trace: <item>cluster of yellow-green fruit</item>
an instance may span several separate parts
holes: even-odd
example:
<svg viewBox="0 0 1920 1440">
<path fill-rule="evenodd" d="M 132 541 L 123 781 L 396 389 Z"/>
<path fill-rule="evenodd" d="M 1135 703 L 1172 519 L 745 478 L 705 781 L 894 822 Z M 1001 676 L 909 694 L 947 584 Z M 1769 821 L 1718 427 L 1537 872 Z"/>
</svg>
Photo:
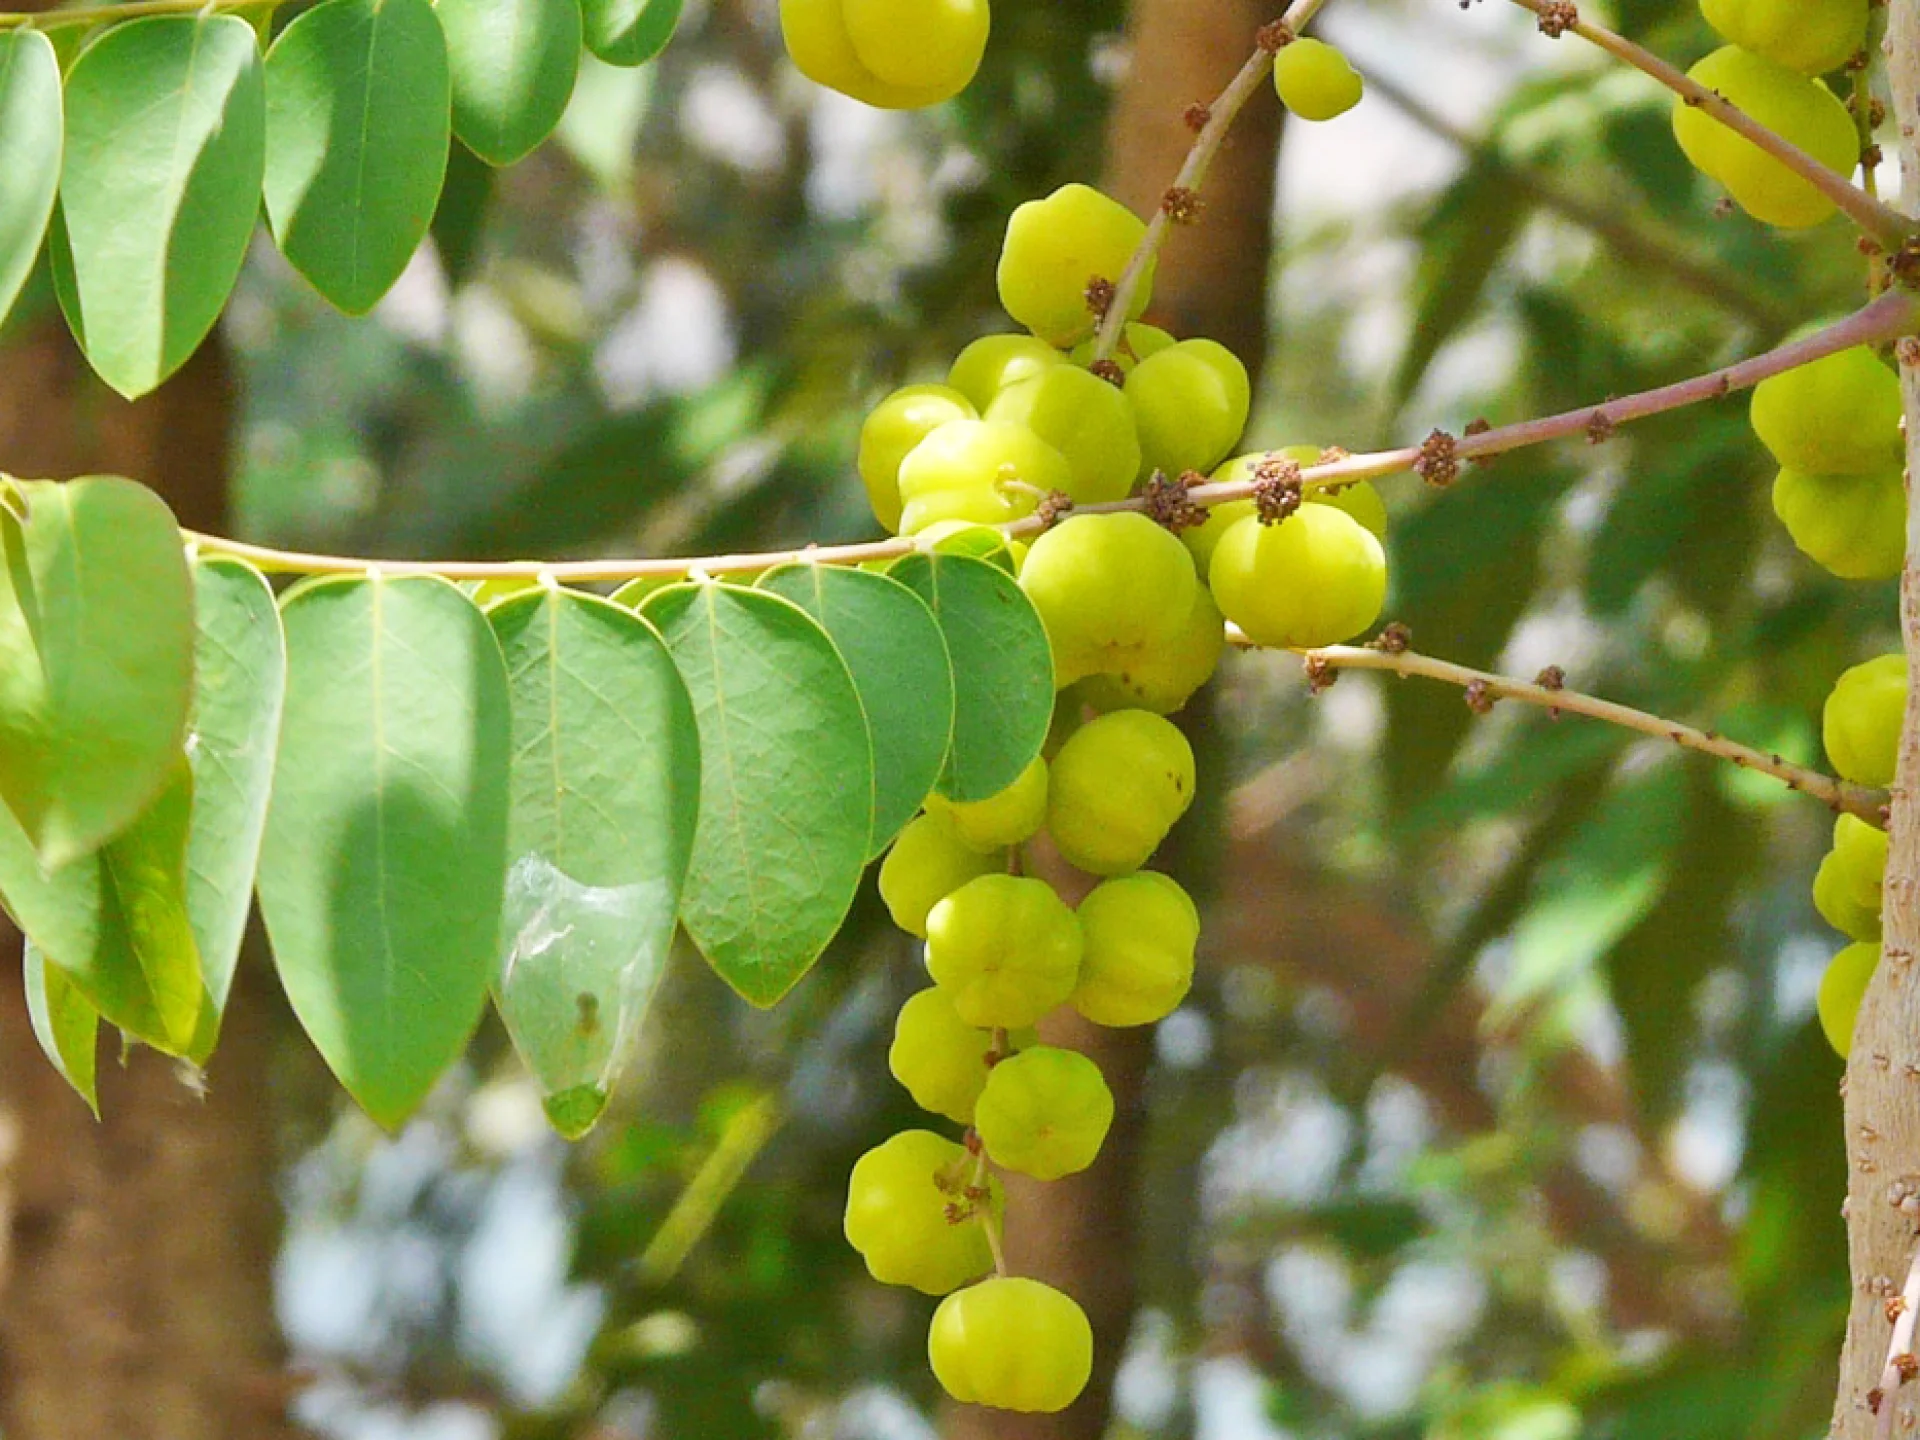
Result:
<svg viewBox="0 0 1920 1440">
<path fill-rule="evenodd" d="M 961 1138 L 910 1129 L 863 1156 L 850 1177 L 845 1232 L 876 1278 L 944 1296 L 928 1335 L 933 1372 L 959 1400 L 1019 1411 L 1055 1411 L 1073 1402 L 1091 1374 L 1092 1331 L 1075 1300 L 1034 1280 L 1003 1273 L 997 1168 L 1049 1181 L 1084 1169 L 1096 1159 L 1114 1115 L 1113 1097 L 1092 1059 L 1036 1039 L 1033 1026 L 1064 1005 L 1099 1026 L 1151 1025 L 1178 1007 L 1192 983 L 1199 914 L 1176 881 L 1144 867 L 1193 800 L 1196 770 L 1189 742 L 1168 718 L 1214 673 L 1230 618 L 1257 644 L 1304 647 L 1350 638 L 1375 622 L 1385 593 L 1384 511 L 1370 486 L 1301 495 L 1296 472 L 1319 448 L 1235 458 L 1251 400 L 1246 370 L 1224 347 L 1129 322 L 1114 357 L 1095 358 L 1094 332 L 1145 232 L 1140 219 L 1098 191 L 1073 184 L 1012 214 L 997 272 L 1002 305 L 1029 333 L 988 336 L 964 348 L 942 384 L 915 385 L 884 398 L 863 425 L 858 466 L 876 516 L 888 529 L 925 538 L 1047 511 L 1054 522 L 1030 544 L 1010 547 L 1017 580 L 1047 628 L 1059 698 L 1048 749 L 1002 794 L 969 804 L 932 796 L 881 864 L 880 893 L 897 925 L 922 940 L 930 985 L 900 1010 L 890 1068 L 921 1107 L 963 1128 Z M 1289 505 L 1241 500 L 1208 513 L 1176 500 L 1194 480 L 1269 476 L 1295 477 Z M 1093 883 L 1076 908 L 1029 870 L 1031 848 L 1038 842 Z M 1156 510 L 1074 508 L 1124 500 L 1145 485 L 1163 502 Z M 1131 316 L 1149 301 L 1142 283 Z"/>
<path fill-rule="evenodd" d="M 781 0 L 780 15 L 784 40 L 796 68 L 817 83 L 879 108 L 914 109 L 941 103 L 963 90 L 979 68 L 990 32 L 990 12 L 986 0 Z"/>
<path fill-rule="evenodd" d="M 1844 67 L 1866 44 L 1870 0 L 1700 0 L 1705 19 L 1731 43 L 1709 54 L 1688 71 L 1689 77 L 1840 174 L 1850 175 L 1860 160 L 1861 140 L 1854 117 L 1819 77 Z M 1722 185 L 1737 204 L 1757 219 L 1782 228 L 1815 225 L 1833 212 L 1833 202 L 1807 181 L 1700 107 L 1683 100 L 1676 101 L 1671 122 L 1680 146 L 1694 166 Z"/>
<path fill-rule="evenodd" d="M 1825 1035 L 1841 1057 L 1847 1056 L 1862 997 L 1878 963 L 1881 946 L 1881 901 L 1888 851 L 1886 831 L 1853 815 L 1844 813 L 1836 821 L 1832 848 L 1819 867 L 1812 892 L 1821 916 L 1853 941 L 1831 960 L 1818 991 L 1818 1013 Z M 1842 778 L 1879 789 L 1892 783 L 1907 700 L 1908 668 L 1904 655 L 1891 652 L 1845 670 L 1828 696 L 1823 713 L 1823 740 L 1830 761 Z"/>
</svg>

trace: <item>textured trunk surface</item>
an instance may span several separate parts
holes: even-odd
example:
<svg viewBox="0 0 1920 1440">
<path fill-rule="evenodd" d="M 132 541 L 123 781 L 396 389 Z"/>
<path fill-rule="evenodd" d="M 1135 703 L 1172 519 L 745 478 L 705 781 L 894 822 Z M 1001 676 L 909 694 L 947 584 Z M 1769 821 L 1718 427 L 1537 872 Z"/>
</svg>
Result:
<svg viewBox="0 0 1920 1440">
<path fill-rule="evenodd" d="M 1897 1366 L 1888 1384 L 1889 1359 L 1911 1360 L 1916 1219 L 1920 1214 L 1920 972 L 1913 964 L 1920 944 L 1920 684 L 1910 688 L 1893 797 L 1881 962 L 1861 1009 L 1846 1076 L 1845 1139 L 1849 1176 L 1846 1206 L 1853 1293 L 1833 1423 L 1834 1436 L 1855 1440 L 1881 1435 L 1911 1435 L 1920 1420 L 1920 1386 Z M 1914 0 L 1893 0 L 1888 45 L 1907 197 L 1920 190 L 1920 151 L 1915 148 L 1920 125 L 1920 5 Z M 1912 476 L 1920 467 L 1920 358 L 1906 341 L 1900 349 L 1906 398 L 1909 498 L 1907 561 L 1901 587 L 1902 628 L 1911 670 L 1920 670 L 1920 506 L 1914 506 Z"/>
<path fill-rule="evenodd" d="M 281 1354 L 272 1306 L 271 1267 L 278 1222 L 271 1123 L 265 1084 L 272 1015 L 256 973 L 243 965 L 202 1099 L 166 1058 L 138 1049 L 123 1067 L 113 1038 L 103 1038 L 100 1068 L 103 1121 L 98 1124 L 42 1058 L 28 1026 L 21 984 L 19 937 L 0 921 L 0 1221 L 0 1430 L 11 1440 L 278 1440 L 295 1432 L 282 1419 Z M 222 518 L 231 412 L 230 384 L 217 348 L 210 348 L 157 395 L 129 406 L 93 380 L 55 324 L 0 354 L 0 464 L 19 476 L 65 478 L 91 471 L 122 473 L 156 486 L 187 524 L 218 526 Z"/>
</svg>

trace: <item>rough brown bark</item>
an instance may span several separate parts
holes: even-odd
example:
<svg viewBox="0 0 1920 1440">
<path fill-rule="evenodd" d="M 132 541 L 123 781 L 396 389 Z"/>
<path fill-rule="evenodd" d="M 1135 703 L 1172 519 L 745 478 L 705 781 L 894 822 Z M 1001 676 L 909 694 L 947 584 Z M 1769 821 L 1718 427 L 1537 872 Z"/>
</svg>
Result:
<svg viewBox="0 0 1920 1440">
<path fill-rule="evenodd" d="M 256 974 L 243 965 L 202 1099 L 163 1056 L 137 1049 L 122 1067 L 105 1039 L 101 1061 L 102 1122 L 97 1123 L 41 1057 L 26 1020 L 16 934 L 0 922 L 0 1199 L 6 1202 L 0 1296 L 0 1429 L 12 1440 L 272 1440 L 296 1433 L 282 1418 L 281 1351 L 272 1307 L 271 1266 L 278 1225 L 271 1118 L 265 1092 L 272 1009 Z M 92 378 L 57 326 L 45 326 L 0 356 L 0 464 L 17 475 L 62 478 L 95 471 L 122 473 L 154 485 L 186 523 L 218 528 L 224 511 L 232 388 L 220 350 L 211 345 L 170 384 L 137 405 L 121 401 Z"/>
<path fill-rule="evenodd" d="M 1046 1185 L 1008 1176 L 1007 1252 L 1010 1270 L 1056 1284 L 1081 1301 L 1095 1329 L 1095 1374 L 1080 1401 L 1059 1416 L 1027 1416 L 949 1405 L 941 1428 L 948 1440 L 1098 1440 L 1109 1427 L 1112 1380 L 1133 1319 L 1138 1276 L 1133 1257 L 1139 1163 L 1146 1118 L 1145 1080 L 1153 1048 L 1149 1029 L 1108 1030 L 1063 1013 L 1041 1026 L 1043 1039 L 1088 1053 L 1100 1066 L 1116 1098 L 1116 1119 L 1099 1161 L 1085 1173 Z M 1200 224 L 1174 231 L 1162 255 L 1149 319 L 1184 337 L 1206 336 L 1226 344 L 1256 372 L 1265 349 L 1267 260 L 1270 248 L 1279 106 L 1269 91 L 1250 103 L 1208 175 Z M 1284 8 L 1273 0 L 1137 0 L 1129 28 L 1131 64 L 1110 120 L 1103 189 L 1142 215 L 1151 214 L 1193 143 L 1183 115 L 1190 104 L 1213 98 L 1248 58 L 1256 30 Z M 1076 901 L 1084 879 L 1057 865 L 1044 873 Z M 1204 764 L 1210 747 L 1195 737 Z"/>
<path fill-rule="evenodd" d="M 1884 893 L 1882 959 L 1861 1007 L 1847 1070 L 1844 1131 L 1849 1177 L 1846 1204 L 1852 1300 L 1831 1432 L 1843 1440 L 1912 1433 L 1920 1413 L 1920 1384 L 1882 1381 L 1892 1347 L 1912 1356 L 1912 1305 L 1909 1272 L 1915 1262 L 1916 1214 L 1920 1214 L 1920 975 L 1913 966 L 1920 944 L 1920 685 L 1910 685 L 1891 811 L 1891 838 Z M 1910 0 L 1891 5 L 1888 50 L 1907 195 L 1912 196 L 1920 175 L 1920 12 Z M 1920 669 L 1920 508 L 1913 505 L 1913 475 L 1920 470 L 1920 358 L 1908 340 L 1899 348 L 1906 399 L 1909 507 L 1907 559 L 1901 587 L 1902 625 L 1910 669 Z M 1904 1344 L 1892 1346 L 1896 1324 L 1903 1326 Z"/>
</svg>

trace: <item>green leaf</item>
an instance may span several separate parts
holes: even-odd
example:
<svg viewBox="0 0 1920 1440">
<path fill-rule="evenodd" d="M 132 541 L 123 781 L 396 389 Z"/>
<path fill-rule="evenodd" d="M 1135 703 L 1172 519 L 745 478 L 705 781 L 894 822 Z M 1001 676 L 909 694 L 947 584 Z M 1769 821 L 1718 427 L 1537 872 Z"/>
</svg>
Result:
<svg viewBox="0 0 1920 1440">
<path fill-rule="evenodd" d="M 763 576 L 759 585 L 799 605 L 828 633 L 848 666 L 866 714 L 875 775 L 870 856 L 880 854 L 920 808 L 941 774 L 951 741 L 954 716 L 954 675 L 941 631 L 928 606 L 916 594 L 884 574 L 856 569 L 803 563 L 780 567 Z"/>
<path fill-rule="evenodd" d="M 187 902 L 214 1024 L 195 1058 L 205 1059 L 224 1010 L 246 926 L 270 793 L 286 678 L 284 642 L 272 592 L 261 574 L 237 560 L 216 557 L 199 560 L 194 569 L 197 628 L 195 688 L 188 753 L 195 781 L 187 850 Z"/>
<path fill-rule="evenodd" d="M 100 1115 L 96 1074 L 99 1013 L 57 966 L 51 965 L 30 939 L 24 946 L 24 990 L 30 1026 L 46 1057 L 98 1119 Z"/>
<path fill-rule="evenodd" d="M 582 0 L 585 44 L 600 59 L 619 66 L 638 66 L 656 57 L 668 44 L 680 19 L 685 0 Z"/>
<path fill-rule="evenodd" d="M 60 72 L 54 48 L 45 35 L 29 28 L 0 33 L 0 320 L 6 317 L 34 267 L 53 208 L 59 182 L 63 141 L 63 121 Z"/>
<path fill-rule="evenodd" d="M 341 1083 L 378 1123 L 394 1127 L 413 1111 L 460 1052 L 481 1016 L 496 963 L 506 865 L 510 715 L 506 677 L 498 646 L 478 609 L 455 587 L 434 577 L 333 578 L 294 588 L 282 601 L 289 667 L 286 700 L 258 879 L 261 906 L 280 975 L 296 1014 Z"/>
<path fill-rule="evenodd" d="M 925 600 L 934 613 L 946 641 L 957 691 L 953 743 L 938 789 L 962 803 L 984 799 L 1005 790 L 1039 754 L 1051 723 L 1054 697 L 1051 654 L 1042 622 L 1011 575 L 993 564 L 978 559 L 934 553 L 906 556 L 887 572 Z"/>
<path fill-rule="evenodd" d="M 43 871 L 24 833 L 0 811 L 0 893 L 24 933 L 64 972 L 107 1020 L 167 1054 L 188 1054 L 207 1003 L 186 902 L 186 844 L 192 800 L 191 774 L 183 758 L 176 757 L 172 781 L 146 813 L 98 852 L 51 871 Z"/>
<path fill-rule="evenodd" d="M 68 264 L 70 285 L 59 286 L 70 326 L 93 367 L 116 391 L 132 399 L 155 388 L 186 361 L 215 323 L 240 270 L 261 203 L 266 107 L 255 31 L 236 16 L 203 14 L 147 17 L 109 28 L 81 54 L 66 78 L 67 140 L 60 199 L 66 245 L 55 249 L 56 270 Z"/>
<path fill-rule="evenodd" d="M 580 0 L 439 0 L 437 11 L 446 35 L 451 72 L 453 130 L 474 153 L 495 167 L 515 163 L 551 134 L 564 112 L 576 79 L 583 37 Z"/>
<path fill-rule="evenodd" d="M 510 596 L 487 613 L 506 662 L 513 710 L 513 759 L 505 911 L 495 1001 L 519 1052 L 546 1092 L 548 1115 L 569 1139 L 584 1133 L 600 1115 L 665 968 L 694 844 L 701 780 L 697 724 L 691 699 L 658 631 L 632 612 L 597 598 L 556 588 Z"/>
<path fill-rule="evenodd" d="M 448 160 L 451 90 L 445 39 L 428 0 L 326 0 L 287 25 L 265 60 L 266 124 L 265 202 L 274 234 L 285 257 L 334 305 L 352 315 L 366 312 L 383 296 L 401 274 L 433 219 Z"/>
<path fill-rule="evenodd" d="M 68 483 L 19 482 L 32 516 L 26 526 L 0 525 L 0 794 L 50 869 L 95 850 L 143 811 L 168 781 L 184 744 L 193 668 L 193 606 L 191 582 L 175 520 L 157 496 L 130 480 L 91 476 Z"/>
<path fill-rule="evenodd" d="M 693 863 L 682 905 L 682 924 L 718 974 L 748 1001 L 769 1007 L 803 977 L 838 929 L 854 898 L 869 852 L 873 765 L 864 713 L 847 666 L 826 633 L 800 608 L 772 594 L 724 584 L 679 585 L 649 595 L 642 613 L 658 625 L 690 690 L 699 723 L 703 781 Z"/>
<path fill-rule="evenodd" d="M 495 182 L 495 171 L 457 141 L 450 145 L 445 178 L 431 226 L 435 246 L 450 285 L 456 288 L 469 276 L 476 259 Z"/>
</svg>

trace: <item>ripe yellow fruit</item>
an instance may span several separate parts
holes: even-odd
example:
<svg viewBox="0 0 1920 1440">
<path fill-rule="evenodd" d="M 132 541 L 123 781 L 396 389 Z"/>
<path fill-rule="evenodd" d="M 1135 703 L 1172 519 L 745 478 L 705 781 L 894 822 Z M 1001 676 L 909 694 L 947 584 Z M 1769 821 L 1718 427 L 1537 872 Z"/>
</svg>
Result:
<svg viewBox="0 0 1920 1440">
<path fill-rule="evenodd" d="M 1032 334 L 993 334 L 975 340 L 962 349 L 949 368 L 947 385 L 963 394 L 979 411 L 985 411 L 1001 390 L 1066 362 L 1061 352 Z"/>
<path fill-rule="evenodd" d="M 1328 505 L 1303 504 L 1293 515 L 1270 527 L 1251 516 L 1236 521 L 1218 541 L 1209 569 L 1209 582 L 1219 609 L 1257 645 L 1277 647 L 1313 647 L 1346 641 L 1373 625 L 1384 603 L 1386 584 L 1385 554 L 1377 537 L 1349 515 Z"/>
<path fill-rule="evenodd" d="M 899 468 L 906 455 L 935 429 L 951 420 L 979 418 L 972 404 L 956 390 L 938 385 L 912 385 L 893 392 L 871 411 L 862 426 L 856 463 L 876 518 L 887 531 L 899 533 L 903 505 L 899 494 Z"/>
<path fill-rule="evenodd" d="M 930 1131 L 908 1129 L 864 1154 L 851 1171 L 843 1225 L 848 1242 L 861 1254 L 874 1278 L 884 1283 L 909 1286 L 931 1295 L 944 1295 L 991 1270 L 992 1258 L 982 1225 L 964 1213 L 974 1203 L 1000 1206 L 997 1184 L 989 1180 L 989 1194 L 978 1203 L 964 1195 L 975 1165 L 965 1148 Z M 957 1204 L 961 1216 L 949 1214 Z"/>
<path fill-rule="evenodd" d="M 1905 655 L 1894 653 L 1877 657 L 1844 671 L 1823 706 L 1823 742 L 1830 761 L 1842 777 L 1865 786 L 1886 787 L 1894 780 L 1899 738 L 1907 701 L 1908 676 Z"/>
<path fill-rule="evenodd" d="M 1097 1157 L 1115 1114 L 1114 1099 L 1097 1064 L 1082 1054 L 1059 1047 L 1037 1045 L 994 1066 L 977 1102 L 974 1124 L 991 1161 L 1002 1168 L 1043 1180 L 1054 1180 L 1086 1169 Z"/>
<path fill-rule="evenodd" d="M 1889 843 L 1887 833 L 1849 813 L 1836 820 L 1832 847 L 1821 863 L 1812 888 L 1816 907 L 1827 921 L 1855 941 L 1880 940 L 1882 893 Z"/>
<path fill-rule="evenodd" d="M 1820 82 L 1734 45 L 1710 53 L 1688 72 L 1691 79 L 1718 93 L 1755 120 L 1843 175 L 1851 175 L 1859 161 L 1859 137 L 1847 108 Z M 1834 212 L 1834 203 L 1805 180 L 1701 108 L 1677 98 L 1671 122 L 1678 143 L 1694 166 L 1720 183 L 1743 209 L 1762 222 L 1788 229 L 1818 224 Z"/>
<path fill-rule="evenodd" d="M 879 871 L 878 890 L 896 926 L 919 937 L 926 936 L 928 914 L 940 900 L 977 876 L 992 873 L 1000 866 L 997 857 L 982 854 L 963 842 L 946 818 L 929 812 L 910 822 L 896 839 Z"/>
<path fill-rule="evenodd" d="M 1880 946 L 1877 942 L 1857 942 L 1842 949 L 1830 962 L 1822 978 L 1817 994 L 1817 1013 L 1824 1035 L 1842 1059 L 1848 1058 L 1861 1004 L 1879 960 Z"/>
<path fill-rule="evenodd" d="M 1126 378 L 1125 393 L 1135 406 L 1142 456 L 1142 476 L 1157 470 L 1173 478 L 1192 470 L 1206 474 L 1238 445 L 1247 421 L 1251 397 L 1250 382 L 1244 365 L 1229 350 L 1210 339 L 1180 341 L 1142 360 Z"/>
<path fill-rule="evenodd" d="M 1781 469 L 1772 488 L 1772 507 L 1796 545 L 1807 556 L 1838 577 L 1853 580 L 1889 579 L 1900 573 L 1904 557 L 1907 502 L 1901 468 L 1897 464 L 1889 470 L 1869 475 L 1812 475 Z"/>
<path fill-rule="evenodd" d="M 935 983 L 946 993 L 959 1017 L 971 1026 L 1019 1029 L 1030 1025 L 1067 998 L 1077 981 L 1083 943 L 1077 918 L 1050 886 L 1040 880 L 990 873 L 969 882 L 934 906 L 927 920 L 926 966 Z"/>
<path fill-rule="evenodd" d="M 1363 97 L 1363 81 L 1342 52 L 1333 46 L 1314 38 L 1297 38 L 1281 49 L 1275 59 L 1274 80 L 1279 98 L 1289 111 L 1303 120 L 1318 122 L 1331 120 L 1353 108 Z"/>
<path fill-rule="evenodd" d="M 990 856 L 1024 842 L 1040 829 L 1046 817 L 1049 772 L 1045 760 L 1037 756 L 1004 791 L 977 802 L 956 802 L 938 794 L 927 797 L 927 811 L 942 815 L 955 835 L 970 848 Z"/>
<path fill-rule="evenodd" d="M 953 1008 L 950 998 L 936 986 L 911 995 L 898 1014 L 889 1055 L 889 1069 L 921 1108 L 944 1116 L 962 1125 L 972 1125 L 976 1103 L 988 1077 L 987 1057 L 993 1045 L 990 1031 L 967 1025 Z"/>
<path fill-rule="evenodd" d="M 1781 466 L 1809 474 L 1876 474 L 1901 464 L 1902 397 L 1898 380 L 1870 349 L 1864 346 L 1847 349 L 1764 380 L 1754 389 L 1748 413 L 1753 429 Z"/>
<path fill-rule="evenodd" d="M 1080 980 L 1069 1002 L 1086 1018 L 1105 1027 L 1122 1027 L 1155 1023 L 1176 1009 L 1192 985 L 1200 921 L 1193 900 L 1177 882 L 1158 872 L 1142 871 L 1101 883 L 1079 905 L 1084 944 Z"/>
<path fill-rule="evenodd" d="M 1023 203 L 1010 216 L 997 269 L 997 284 L 1002 306 L 1012 318 L 1054 346 L 1069 348 L 1093 332 L 1097 319 L 1087 297 L 1089 283 L 1096 278 L 1117 284 L 1145 233 L 1145 223 L 1117 202 L 1091 187 L 1073 182 L 1044 199 Z M 1126 318 L 1136 319 L 1150 301 L 1153 270 L 1150 262 Z"/>
<path fill-rule="evenodd" d="M 1054 655 L 1056 685 L 1062 688 L 1085 675 L 1120 671 L 1147 653 L 1174 642 L 1189 619 L 1198 583 L 1190 557 L 1176 538 L 1142 514 L 1130 511 L 1070 516 L 1034 541 L 1020 573 L 1020 584 L 1046 626 Z"/>
<path fill-rule="evenodd" d="M 1035 1280 L 996 1276 L 948 1296 L 937 1308 L 929 1332 L 928 1348 L 931 1367 L 946 1392 L 958 1402 L 1029 1413 L 1053 1413 L 1064 1409 L 1078 1397 L 1091 1375 L 1093 1348 L 1092 1330 L 1081 1308 L 1069 1296 Z"/>
<path fill-rule="evenodd" d="M 1866 44 L 1869 15 L 1868 0 L 1699 0 L 1703 16 L 1726 40 L 1807 75 L 1826 74 L 1843 66 Z"/>
<path fill-rule="evenodd" d="M 984 54 L 990 26 L 988 0 L 781 0 L 780 15 L 784 41 L 795 66 L 811 80 L 874 106 L 895 109 L 920 108 L 950 99 L 969 84 Z"/>
<path fill-rule="evenodd" d="M 1385 506 L 1373 484 L 1360 480 L 1332 489 L 1312 489 L 1302 497 L 1306 502 L 1330 505 L 1351 515 L 1378 538 L 1385 540 L 1388 521 Z M 1214 548 L 1226 530 L 1235 520 L 1257 513 L 1254 499 L 1247 498 L 1209 507 L 1206 523 L 1181 531 L 1181 537 L 1195 557 L 1202 577 L 1206 578 Z M 1235 483 L 1256 480 L 1259 466 L 1272 456 L 1290 460 L 1304 467 L 1318 463 L 1323 452 L 1319 446 L 1296 445 L 1239 456 L 1218 466 L 1209 477 L 1210 483 Z"/>
<path fill-rule="evenodd" d="M 1121 390 L 1086 370 L 1070 365 L 1058 365 L 1001 389 L 985 412 L 987 420 L 1024 425 L 1065 456 L 1073 476 L 1067 492 L 1076 503 L 1089 504 L 1120 500 L 1129 493 L 1140 468 L 1141 452 L 1132 404 Z"/>
<path fill-rule="evenodd" d="M 1122 710 L 1088 721 L 1065 742 L 1053 761 L 1050 779 L 1048 829 L 1059 852 L 1069 863 L 1090 874 L 1112 876 L 1137 870 L 1154 852 L 1191 803 L 1195 784 L 1194 757 L 1185 736 L 1166 719 L 1142 710 Z"/>
<path fill-rule="evenodd" d="M 1087 704 L 1103 712 L 1135 707 L 1165 715 L 1179 711 L 1216 670 L 1225 644 L 1224 619 L 1207 586 L 1197 584 L 1187 619 L 1171 640 L 1115 657 L 1111 671 L 1088 676 L 1075 685 L 1075 693 Z"/>
<path fill-rule="evenodd" d="M 944 519 L 996 524 L 1017 519 L 1032 512 L 1038 503 L 1032 491 L 1042 494 L 1070 489 L 1073 475 L 1064 457 L 1025 426 L 962 418 L 937 427 L 915 446 L 899 465 L 898 482 L 902 503 L 901 534 L 915 534 Z M 1012 487 L 1016 481 L 1032 490 Z"/>
</svg>

